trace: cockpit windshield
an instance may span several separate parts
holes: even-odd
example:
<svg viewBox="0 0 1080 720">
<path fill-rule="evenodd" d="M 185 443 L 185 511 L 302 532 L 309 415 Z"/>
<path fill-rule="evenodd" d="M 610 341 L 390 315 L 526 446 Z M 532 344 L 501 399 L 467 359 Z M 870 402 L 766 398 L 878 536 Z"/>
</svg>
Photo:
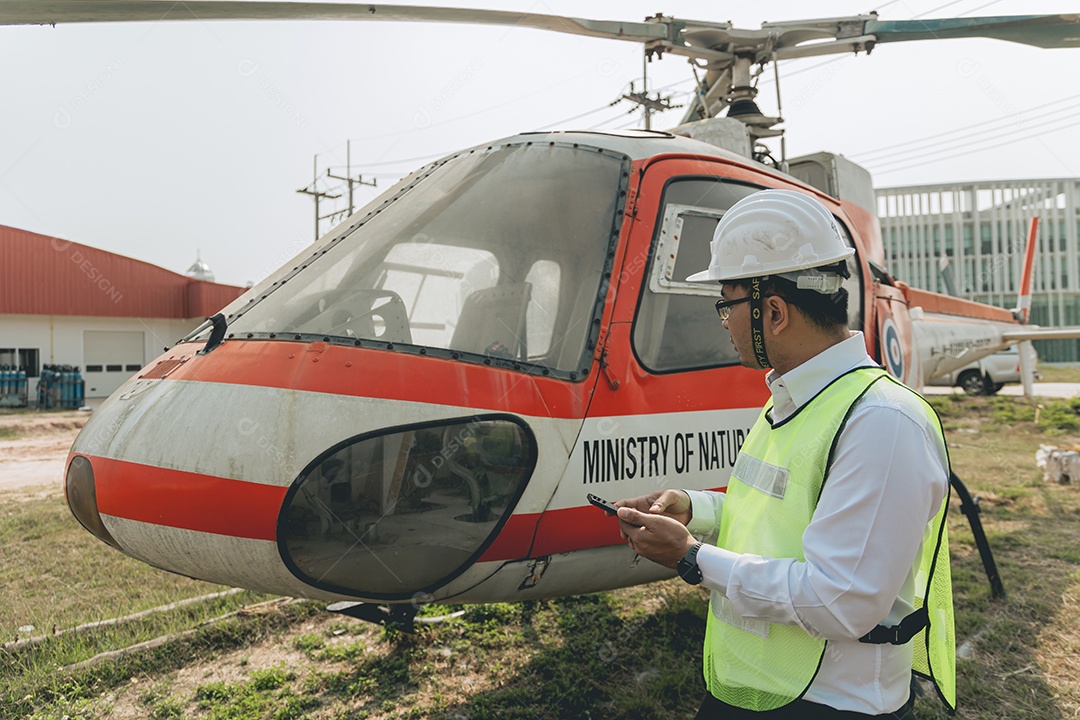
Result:
<svg viewBox="0 0 1080 720">
<path fill-rule="evenodd" d="M 589 147 L 547 142 L 510 144 L 465 153 L 443 163 L 365 219 L 229 320 L 230 337 L 326 338 L 331 341 L 370 346 L 380 343 L 422 347 L 426 353 L 578 376 L 586 366 L 585 346 L 594 330 L 601 279 L 610 269 L 629 169 L 623 156 Z"/>
</svg>

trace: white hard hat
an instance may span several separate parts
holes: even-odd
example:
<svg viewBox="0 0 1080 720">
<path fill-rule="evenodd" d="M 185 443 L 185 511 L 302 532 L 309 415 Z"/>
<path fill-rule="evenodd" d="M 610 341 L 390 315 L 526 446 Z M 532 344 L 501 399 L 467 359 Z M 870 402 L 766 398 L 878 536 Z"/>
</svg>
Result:
<svg viewBox="0 0 1080 720">
<path fill-rule="evenodd" d="M 805 275 L 799 286 L 823 292 L 835 292 L 841 278 L 824 277 L 818 272 L 798 273 L 798 271 L 835 264 L 852 256 L 855 251 L 844 242 L 832 215 L 826 207 L 814 198 L 796 191 L 769 189 L 754 193 L 738 201 L 723 215 L 716 228 L 711 244 L 711 258 L 710 267 L 687 278 L 690 282 L 731 280 L 776 275 L 786 276 L 792 280 Z"/>
</svg>

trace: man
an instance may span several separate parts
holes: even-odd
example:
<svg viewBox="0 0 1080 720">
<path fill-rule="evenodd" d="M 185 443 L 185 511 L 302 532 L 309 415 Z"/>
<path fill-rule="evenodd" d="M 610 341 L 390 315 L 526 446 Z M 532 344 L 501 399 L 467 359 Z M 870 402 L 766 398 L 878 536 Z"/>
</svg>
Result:
<svg viewBox="0 0 1080 720">
<path fill-rule="evenodd" d="M 933 678 L 950 711 L 955 705 L 955 662 L 947 539 L 943 526 L 951 471 L 939 420 L 922 398 L 890 377 L 867 355 L 864 338 L 847 327 L 846 261 L 855 251 L 843 242 L 831 213 L 818 201 L 795 191 L 765 190 L 741 199 L 721 218 L 711 244 L 711 267 L 688 280 L 721 282 L 723 292 L 716 308 L 745 367 L 771 369 L 765 379 L 772 395 L 740 450 L 726 493 L 668 490 L 616 503 L 623 537 L 639 555 L 677 570 L 683 579 L 712 590 L 703 658 L 708 692 L 697 718 L 812 718 L 909 717 L 911 669 Z"/>
</svg>

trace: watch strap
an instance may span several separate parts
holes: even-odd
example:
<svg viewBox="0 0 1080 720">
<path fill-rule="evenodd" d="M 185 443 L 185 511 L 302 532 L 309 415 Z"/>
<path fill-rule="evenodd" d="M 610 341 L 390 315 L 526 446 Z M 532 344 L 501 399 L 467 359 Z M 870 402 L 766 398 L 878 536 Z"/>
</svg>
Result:
<svg viewBox="0 0 1080 720">
<path fill-rule="evenodd" d="M 698 585 L 702 580 L 703 576 L 697 561 L 697 555 L 703 543 L 698 541 L 689 549 L 684 557 L 677 565 L 677 571 L 679 575 L 683 580 L 692 585 Z"/>
</svg>

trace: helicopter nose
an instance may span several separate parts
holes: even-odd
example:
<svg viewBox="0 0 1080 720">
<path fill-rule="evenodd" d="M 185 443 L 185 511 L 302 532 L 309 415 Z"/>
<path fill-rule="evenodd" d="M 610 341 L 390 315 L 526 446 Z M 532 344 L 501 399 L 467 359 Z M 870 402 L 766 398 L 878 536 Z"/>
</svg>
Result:
<svg viewBox="0 0 1080 720">
<path fill-rule="evenodd" d="M 103 523 L 98 506 L 93 468 L 89 458 L 75 455 L 69 463 L 65 478 L 65 494 L 70 510 L 78 521 L 90 532 L 101 540 L 116 548 L 120 547 Z"/>
<path fill-rule="evenodd" d="M 566 442 L 561 430 L 543 417 L 436 402 L 429 391 L 420 402 L 410 377 L 407 392 L 379 386 L 380 396 L 344 393 L 324 376 L 335 351 L 342 368 L 359 358 L 372 363 L 382 355 L 320 347 L 300 353 L 295 343 L 238 346 L 177 366 L 170 378 L 145 377 L 134 379 L 94 413 L 72 447 L 67 478 L 68 499 L 75 517 L 94 535 L 132 557 L 159 568 L 198 579 L 278 594 L 339 599 L 408 599 L 494 572 L 494 558 L 525 556 L 536 520 L 510 523 L 538 463 L 539 431 L 549 444 Z M 318 368 L 319 386 L 296 374 L 300 363 Z M 500 374 L 490 393 L 504 399 L 509 395 Z M 562 471 L 558 453 L 541 472 Z M 435 391 L 454 384 L 438 380 L 424 386 Z M 399 370 L 372 374 L 372 378 L 396 378 Z M 266 376 L 252 377 L 252 367 L 264 368 Z M 488 388 L 480 371 L 474 387 Z"/>
<path fill-rule="evenodd" d="M 537 466 L 538 444 L 531 425 L 518 416 L 502 413 L 462 414 L 452 411 L 420 423 L 387 423 L 387 416 L 401 417 L 414 409 L 395 401 L 352 400 L 229 385 L 219 388 L 206 383 L 148 385 L 146 390 L 103 406 L 75 441 L 66 476 L 66 495 L 73 515 L 96 537 L 133 557 L 160 568 L 198 579 L 280 594 L 330 598 L 404 599 L 443 588 L 471 569 L 487 553 L 509 541 L 501 535 Z M 188 402 L 191 413 L 208 419 L 178 438 L 172 430 L 172 405 L 157 401 L 157 393 Z M 341 432 L 342 417 L 369 429 L 353 436 Z M 279 422 L 264 421 L 279 411 L 287 399 L 291 411 Z M 297 454 L 313 458 L 302 466 L 294 461 Z M 215 412 L 198 413 L 200 400 Z M 215 446 L 213 453 L 191 451 Z M 221 394 L 235 395 L 218 403 Z"/>
</svg>

